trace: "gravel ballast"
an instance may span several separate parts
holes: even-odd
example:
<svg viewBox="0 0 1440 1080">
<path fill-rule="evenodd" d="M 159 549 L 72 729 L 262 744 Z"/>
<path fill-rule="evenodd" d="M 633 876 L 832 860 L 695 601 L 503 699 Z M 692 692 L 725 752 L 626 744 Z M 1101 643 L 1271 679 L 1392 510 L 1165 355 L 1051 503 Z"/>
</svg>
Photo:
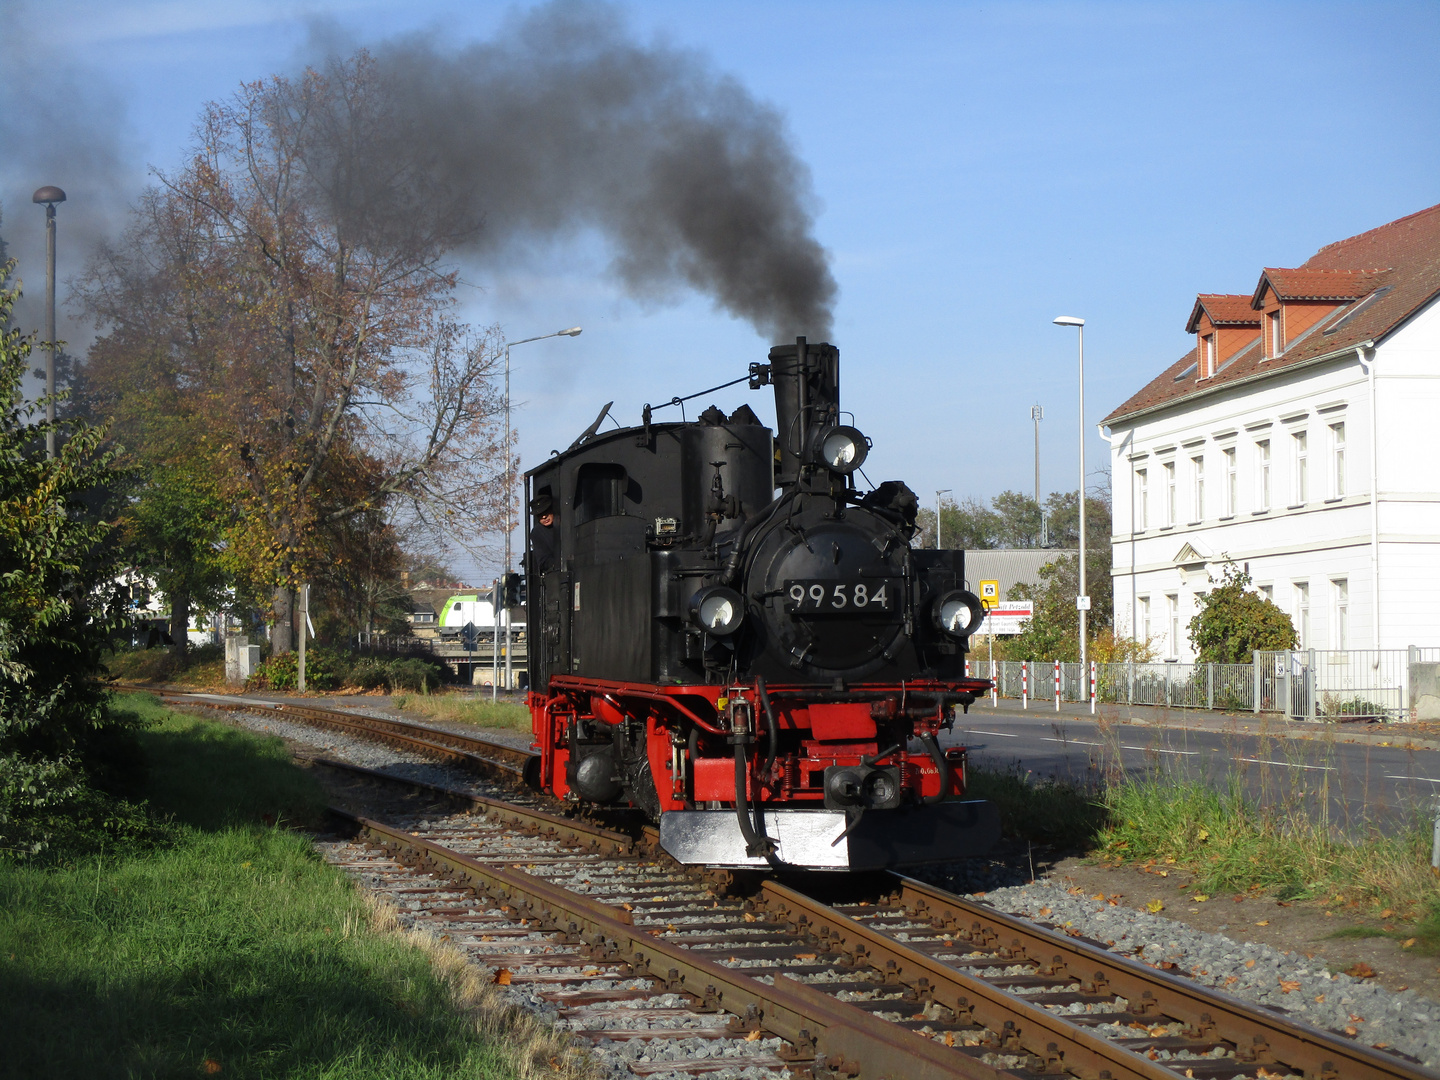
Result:
<svg viewBox="0 0 1440 1080">
<path fill-rule="evenodd" d="M 1083 936 L 1106 944 L 1111 951 L 1157 966 L 1174 964 L 1174 971 L 1242 999 L 1283 1011 L 1296 1019 L 1351 1036 L 1364 1045 L 1383 1046 L 1411 1056 L 1433 1069 L 1440 1067 L 1440 1006 L 1411 990 L 1394 992 L 1368 981 L 1329 971 L 1325 959 L 1235 940 L 1226 935 L 1202 932 L 1175 920 L 1085 896 L 1072 895 L 1063 885 L 1042 879 L 1028 885 L 1001 888 L 972 898 L 1004 912 L 1022 916 L 1044 926 L 1073 929 Z"/>
</svg>

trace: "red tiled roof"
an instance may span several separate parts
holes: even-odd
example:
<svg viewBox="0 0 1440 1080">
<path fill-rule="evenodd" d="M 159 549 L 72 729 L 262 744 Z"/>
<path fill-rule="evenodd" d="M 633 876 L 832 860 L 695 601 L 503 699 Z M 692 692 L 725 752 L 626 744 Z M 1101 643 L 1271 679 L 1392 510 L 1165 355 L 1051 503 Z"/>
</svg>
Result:
<svg viewBox="0 0 1440 1080">
<path fill-rule="evenodd" d="M 1253 309 L 1250 296 L 1241 294 L 1199 294 L 1186 326 L 1187 332 L 1195 332 L 1202 312 L 1208 315 L 1213 325 L 1260 325 L 1260 315 Z"/>
<path fill-rule="evenodd" d="M 1328 289 L 1355 289 L 1336 298 L 1338 310 L 1291 343 L 1282 356 L 1262 362 L 1258 343 L 1232 358 L 1213 376 L 1202 382 L 1190 376 L 1178 382 L 1174 378 L 1196 361 L 1193 349 L 1110 413 L 1102 422 L 1107 424 L 1130 415 L 1208 392 L 1211 388 L 1278 371 L 1321 357 L 1344 352 L 1368 341 L 1380 341 L 1440 294 L 1440 205 L 1436 205 L 1353 237 L 1327 245 L 1299 268 L 1265 272 L 1295 275 L 1315 271 L 1351 271 L 1322 277 Z M 1318 288 L 1308 276 L 1278 288 Z M 1290 299 L 1313 294 L 1301 292 Z"/>
<path fill-rule="evenodd" d="M 1281 300 L 1343 300 L 1356 299 L 1367 295 L 1377 287 L 1374 279 L 1385 270 L 1297 269 L 1296 268 L 1267 268 L 1263 270 L 1261 278 L 1250 301 L 1252 307 L 1259 308 L 1267 282 Z"/>
</svg>

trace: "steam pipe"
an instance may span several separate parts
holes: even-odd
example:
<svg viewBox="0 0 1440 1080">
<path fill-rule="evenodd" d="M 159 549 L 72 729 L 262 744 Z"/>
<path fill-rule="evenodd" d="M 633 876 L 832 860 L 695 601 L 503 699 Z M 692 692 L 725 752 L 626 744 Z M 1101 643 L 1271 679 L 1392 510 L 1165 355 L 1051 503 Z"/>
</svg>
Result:
<svg viewBox="0 0 1440 1080">
<path fill-rule="evenodd" d="M 767 778 L 771 775 L 778 751 L 778 724 L 772 703 L 766 690 L 766 684 L 763 676 L 757 676 L 755 684 L 757 696 L 766 715 L 768 740 L 766 767 L 765 774 Z"/>
</svg>

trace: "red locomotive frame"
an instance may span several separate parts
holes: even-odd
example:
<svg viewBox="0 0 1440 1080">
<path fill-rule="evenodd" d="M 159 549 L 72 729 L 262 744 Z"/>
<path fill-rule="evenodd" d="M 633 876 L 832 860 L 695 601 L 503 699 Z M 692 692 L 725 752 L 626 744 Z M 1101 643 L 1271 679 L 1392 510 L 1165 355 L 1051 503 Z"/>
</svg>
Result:
<svg viewBox="0 0 1440 1080">
<path fill-rule="evenodd" d="M 941 681 L 926 680 L 895 684 L 850 684 L 840 696 L 812 685 L 764 686 L 779 731 L 805 731 L 796 751 L 776 755 L 772 765 L 765 754 L 752 749 L 745 754 L 746 800 L 773 809 L 821 809 L 824 805 L 823 775 L 826 767 L 886 764 L 898 768 L 900 782 L 912 803 L 965 795 L 965 749 L 953 748 L 944 752 L 949 780 L 946 786 L 939 764 L 927 753 L 912 754 L 904 746 L 880 747 L 880 724 L 910 719 L 914 736 L 938 736 L 956 696 L 978 697 L 991 689 L 988 679 Z M 548 693 L 531 692 L 527 698 L 540 757 L 539 786 L 562 798 L 569 794 L 566 769 L 570 754 L 566 733 L 573 718 L 585 718 L 613 727 L 632 721 L 644 724 L 647 757 L 662 812 L 735 805 L 738 788 L 732 754 L 694 755 L 695 744 L 679 736 L 689 725 L 731 745 L 735 737 L 768 738 L 760 689 L 755 685 L 656 685 L 557 675 L 550 678 Z M 912 697 L 930 704 L 920 707 L 909 704 Z"/>
</svg>

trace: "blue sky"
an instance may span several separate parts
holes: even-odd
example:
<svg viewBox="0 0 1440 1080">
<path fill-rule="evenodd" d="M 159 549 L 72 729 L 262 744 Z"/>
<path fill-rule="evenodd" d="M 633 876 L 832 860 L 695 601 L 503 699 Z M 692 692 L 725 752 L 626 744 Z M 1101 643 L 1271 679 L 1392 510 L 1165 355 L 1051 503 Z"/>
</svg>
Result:
<svg viewBox="0 0 1440 1080">
<path fill-rule="evenodd" d="M 840 284 L 836 329 L 845 403 L 874 441 L 872 479 L 904 478 L 929 503 L 937 487 L 982 497 L 1033 484 L 1031 404 L 1042 403 L 1041 482 L 1047 492 L 1076 484 L 1075 334 L 1050 324 L 1060 313 L 1086 317 L 1088 455 L 1092 470 L 1106 460 L 1093 424 L 1192 344 L 1183 327 L 1197 291 L 1249 292 L 1264 265 L 1297 265 L 1321 246 L 1440 201 L 1440 4 L 1428 3 L 767 3 L 675 1 L 621 4 L 637 34 L 696 49 L 782 113 L 820 199 L 816 228 Z M 0 1 L 9 42 L 0 61 L 24 54 L 30 67 L 0 72 L 0 105 L 13 119 L 0 127 L 4 233 L 23 258 L 33 253 L 41 218 L 28 193 L 44 182 L 71 190 L 62 219 L 82 226 L 84 204 L 127 199 L 147 167 L 175 164 L 202 103 L 231 93 L 240 81 L 295 68 L 318 18 L 361 43 L 420 29 L 456 42 L 487 38 L 513 5 L 475 4 L 53 1 L 40 5 Z M 520 339 L 579 323 L 584 335 L 515 349 L 517 421 L 526 464 L 569 442 L 608 399 L 623 422 L 635 422 L 641 405 L 739 376 L 770 344 L 693 294 L 663 306 L 640 307 L 607 278 L 601 245 L 581 236 L 510 265 L 466 270 L 465 314 Z M 117 164 L 103 190 L 88 190 L 85 163 L 29 161 L 13 144 L 34 134 L 13 121 L 51 78 L 71 91 L 66 99 L 114 132 Z M 743 388 L 717 396 L 726 407 L 748 398 Z"/>
</svg>

